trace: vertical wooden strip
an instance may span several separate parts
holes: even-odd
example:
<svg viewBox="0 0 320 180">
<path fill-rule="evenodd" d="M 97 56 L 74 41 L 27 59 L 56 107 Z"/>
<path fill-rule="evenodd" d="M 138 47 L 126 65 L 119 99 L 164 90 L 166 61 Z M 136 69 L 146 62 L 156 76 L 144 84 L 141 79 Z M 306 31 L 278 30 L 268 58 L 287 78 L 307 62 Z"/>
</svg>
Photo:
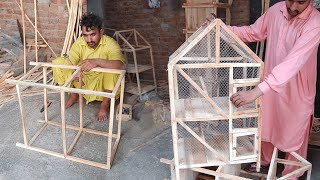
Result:
<svg viewBox="0 0 320 180">
<path fill-rule="evenodd" d="M 125 79 L 124 77 L 121 81 L 121 87 L 120 102 L 120 107 L 118 108 L 120 108 L 119 112 L 120 110 L 119 114 L 118 127 L 117 138 L 119 141 L 121 134 L 121 130 L 122 118 L 122 114 L 121 116 L 122 112 L 123 103 L 124 95 L 124 89 L 125 83 Z"/>
<path fill-rule="evenodd" d="M 136 76 L 138 88 L 139 95 L 140 101 L 142 98 L 142 93 L 140 81 L 138 68 L 137 59 L 136 52 L 134 49 L 133 53 L 134 61 Z"/>
<path fill-rule="evenodd" d="M 276 160 L 278 156 L 278 150 L 275 146 L 273 152 L 272 156 L 271 163 L 269 167 L 267 179 L 272 179 L 275 177 L 277 166 L 277 164 Z"/>
<path fill-rule="evenodd" d="M 66 137 L 66 127 L 65 110 L 65 92 L 61 90 L 60 92 L 61 102 L 61 118 L 62 122 L 61 129 L 62 133 L 63 149 L 63 153 L 65 157 L 67 156 L 67 152 Z"/>
<path fill-rule="evenodd" d="M 177 123 L 175 115 L 175 94 L 174 89 L 177 87 L 174 87 L 178 85 L 173 82 L 175 77 L 173 77 L 175 69 L 173 69 L 173 66 L 168 65 L 168 72 L 169 90 L 170 103 L 171 113 L 171 119 L 172 133 L 173 145 L 174 157 L 175 171 L 176 179 L 180 179 L 179 161 L 178 146 L 178 138 Z"/>
<path fill-rule="evenodd" d="M 29 146 L 28 141 L 27 135 L 26 122 L 26 115 L 25 110 L 23 104 L 21 92 L 20 85 L 18 84 L 16 84 L 17 95 L 18 97 L 20 109 L 21 118 L 22 122 L 22 126 L 23 134 L 24 144 L 25 146 Z"/>
<path fill-rule="evenodd" d="M 107 166 L 109 170 L 111 166 L 111 161 L 112 145 L 113 128 L 114 115 L 115 103 L 115 98 L 111 98 L 110 108 L 109 121 L 109 134 L 108 139 L 107 156 Z"/>
<path fill-rule="evenodd" d="M 37 29 L 38 29 L 37 22 L 37 0 L 34 0 L 34 10 L 35 24 L 35 46 L 36 58 L 36 62 L 38 62 L 38 44 Z"/>
<path fill-rule="evenodd" d="M 137 37 L 137 33 L 135 32 L 137 32 L 135 28 L 134 30 L 134 34 L 135 44 L 137 47 L 139 45 Z"/>
<path fill-rule="evenodd" d="M 49 104 L 47 92 L 47 88 L 44 88 L 44 108 L 45 122 L 48 122 L 48 106 Z M 43 84 L 47 84 L 47 67 L 43 67 Z"/>
<path fill-rule="evenodd" d="M 209 62 L 213 62 L 212 53 L 212 51 L 211 46 L 212 48 L 211 43 L 212 45 L 211 33 L 208 33 L 207 38 L 207 45 L 208 55 L 207 53 Z"/>
<path fill-rule="evenodd" d="M 83 128 L 83 94 L 79 94 L 79 109 L 80 115 L 79 113 L 80 117 L 80 131 L 78 132 L 82 132 Z M 84 88 L 83 87 L 83 76 L 81 72 L 80 73 L 79 81 L 80 83 L 80 89 Z"/>
<path fill-rule="evenodd" d="M 154 64 L 153 51 L 151 45 L 150 48 L 150 54 L 152 67 L 153 73 L 154 84 L 155 88 L 155 92 L 157 92 L 157 87 L 156 78 Z"/>
<path fill-rule="evenodd" d="M 231 162 L 234 157 L 233 156 L 233 142 L 232 144 L 233 136 L 233 132 L 232 134 L 233 128 L 233 121 L 232 117 L 234 110 L 234 106 L 230 100 L 230 98 L 233 94 L 234 90 L 233 92 L 233 67 L 230 67 L 229 70 L 229 98 L 228 102 L 229 106 L 229 152 L 230 160 Z"/>
<path fill-rule="evenodd" d="M 25 75 L 27 70 L 26 68 L 27 64 L 26 60 L 27 62 L 26 57 L 26 36 L 25 21 L 25 14 L 24 9 L 23 2 L 24 1 L 20 0 L 20 8 L 22 21 L 23 37 L 23 50 L 24 54 L 23 58 L 24 62 L 23 60 L 24 64 L 24 73 Z"/>
<path fill-rule="evenodd" d="M 179 99 L 179 90 L 178 79 L 178 75 L 176 70 L 174 68 L 173 71 L 173 77 L 172 75 L 173 79 L 173 86 L 172 84 L 174 91 L 174 96 L 175 94 L 174 98 L 176 99 Z"/>
<path fill-rule="evenodd" d="M 220 32 L 221 34 L 220 29 L 221 20 L 217 20 L 216 29 L 215 39 L 216 49 L 216 63 L 220 63 Z"/>
</svg>

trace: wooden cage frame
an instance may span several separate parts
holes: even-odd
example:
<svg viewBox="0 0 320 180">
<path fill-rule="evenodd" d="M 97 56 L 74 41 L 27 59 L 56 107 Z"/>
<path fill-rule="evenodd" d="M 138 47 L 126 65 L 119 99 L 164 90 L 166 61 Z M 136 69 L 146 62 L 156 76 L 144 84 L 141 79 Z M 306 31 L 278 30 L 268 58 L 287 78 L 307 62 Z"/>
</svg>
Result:
<svg viewBox="0 0 320 180">
<path fill-rule="evenodd" d="M 234 0 L 229 0 L 225 3 L 219 1 L 221 0 L 187 0 L 182 6 L 182 8 L 185 8 L 185 13 L 186 29 L 183 29 L 183 33 L 185 34 L 186 38 L 186 39 L 192 35 L 198 28 L 209 16 L 212 12 L 218 18 L 223 18 L 219 16 L 218 15 L 218 9 L 222 9 L 225 10 L 225 22 L 228 25 L 232 24 L 231 23 L 231 9 L 233 1 Z"/>
<path fill-rule="evenodd" d="M 219 19 L 215 19 L 215 20 L 199 28 L 185 43 L 181 45 L 179 49 L 170 56 L 168 66 L 169 90 L 170 95 L 171 121 L 173 142 L 175 173 L 176 179 L 180 180 L 180 169 L 191 169 L 191 170 L 226 178 L 230 177 L 235 178 L 235 176 L 220 173 L 215 171 L 209 171 L 200 167 L 213 166 L 222 166 L 230 164 L 236 164 L 252 162 L 257 162 L 257 171 L 260 171 L 261 123 L 261 98 L 256 99 L 256 108 L 244 111 L 233 111 L 236 109 L 229 99 L 229 111 L 226 115 L 212 98 L 209 96 L 202 80 L 200 79 L 202 86 L 195 83 L 192 78 L 187 75 L 182 69 L 203 68 L 218 68 L 223 67 L 229 69 L 229 97 L 233 94 L 237 92 L 237 87 L 254 86 L 258 85 L 262 81 L 263 67 L 263 63 L 255 53 L 248 47 Z M 219 154 L 206 142 L 205 138 L 200 136 L 187 126 L 185 122 L 190 122 L 194 121 L 201 122 L 219 120 L 223 120 L 221 119 L 229 121 L 229 153 L 230 159 L 226 159 L 225 157 L 213 158 L 208 154 L 207 150 L 214 154 Z M 181 109 L 184 112 L 180 112 L 176 106 L 180 105 L 175 101 L 179 99 L 177 73 L 184 77 L 215 110 L 218 113 L 213 117 L 200 117 L 178 118 L 177 114 L 186 113 L 190 108 Z M 198 141 L 205 147 L 207 148 L 206 152 L 201 153 L 207 161 L 207 163 L 201 164 L 185 164 L 179 165 L 181 161 L 188 162 L 181 157 L 180 158 L 181 153 L 179 149 L 181 142 L 179 144 L 178 137 L 177 126 L 178 124 L 186 130 Z M 220 63 L 225 58 L 231 59 L 228 57 L 220 57 L 220 38 L 228 42 L 224 36 L 220 31 L 222 29 L 227 33 L 246 51 L 256 63 Z M 207 40 L 208 44 L 215 43 L 215 57 L 211 57 L 208 53 L 208 59 L 215 59 L 215 62 L 210 63 L 184 64 L 176 64 L 180 60 L 198 60 L 197 57 L 189 57 L 185 58 L 184 55 L 196 45 L 202 38 L 210 38 L 206 35 L 212 30 L 215 30 L 215 42 L 209 42 L 212 40 Z M 235 157 L 235 148 L 237 137 L 248 135 L 254 135 L 254 155 L 238 158 Z M 259 78 L 245 79 L 233 79 L 233 69 L 238 67 L 259 67 L 260 71 L 258 75 Z M 232 119 L 241 118 L 246 118 L 249 117 L 257 117 L 258 128 L 232 129 Z M 228 44 L 237 51 L 240 51 L 234 44 Z M 245 179 L 240 176 L 235 179 Z M 238 52 L 241 56 L 244 53 Z M 208 111 L 209 116 L 213 116 Z M 203 107 L 203 111 L 207 108 Z M 193 114 L 192 112 L 188 114 Z"/>
<path fill-rule="evenodd" d="M 311 180 L 311 176 L 312 164 L 303 158 L 298 154 L 295 152 L 286 152 L 289 153 L 297 159 L 299 161 L 292 161 L 281 159 L 278 158 L 278 149 L 275 147 L 273 152 L 271 162 L 268 173 L 267 179 L 270 180 L 276 179 L 279 180 L 283 180 L 288 179 L 306 171 L 307 171 L 307 180 Z M 279 178 L 276 177 L 277 167 L 277 165 L 278 163 L 283 164 L 298 166 L 299 168 Z"/>
<path fill-rule="evenodd" d="M 115 106 L 115 100 L 117 91 L 121 88 L 120 99 L 120 109 L 122 109 L 123 104 L 123 100 L 125 80 L 125 70 L 120 70 L 101 68 L 94 68 L 90 71 L 112 73 L 119 74 L 119 78 L 112 92 L 110 93 L 81 89 L 67 87 L 70 84 L 81 70 L 81 66 L 65 65 L 58 65 L 49 63 L 35 62 L 29 63 L 36 66 L 25 75 L 18 80 L 6 79 L 7 83 L 16 85 L 17 92 L 19 103 L 22 123 L 22 127 L 24 143 L 17 143 L 16 146 L 39 152 L 81 163 L 105 169 L 110 169 L 113 160 L 115 156 L 120 139 L 121 131 L 121 120 L 122 114 L 118 113 L 118 125 L 117 133 L 113 134 L 113 126 Z M 91 94 L 99 96 L 107 97 L 111 99 L 109 121 L 109 132 L 105 132 L 84 127 L 83 122 L 83 94 Z M 23 104 L 21 92 L 21 86 L 27 86 L 43 88 L 44 100 L 44 110 L 45 116 L 41 126 L 33 136 L 29 139 L 26 124 L 26 113 Z M 80 137 L 82 133 L 88 133 L 96 135 L 108 137 L 107 148 L 107 163 L 102 163 L 96 162 L 92 160 L 88 160 L 73 156 L 70 154 Z M 63 153 L 56 152 L 42 148 L 32 146 L 32 144 L 46 127 L 53 126 L 61 127 L 62 137 Z M 79 93 L 79 108 L 80 114 L 79 123 L 79 127 L 67 124 L 65 116 L 65 92 Z M 48 120 L 48 109 L 47 105 L 48 99 L 47 93 L 48 89 L 60 92 L 61 100 L 61 123 L 55 122 Z M 73 69 L 75 70 L 71 77 L 66 82 L 63 86 L 47 85 L 47 69 L 53 67 L 60 68 Z M 42 67 L 43 77 L 43 83 L 29 82 L 25 80 L 28 76 L 39 70 Z M 71 144 L 67 148 L 66 129 L 78 130 L 78 132 Z M 113 147 L 112 146 L 112 140 L 115 139 Z M 81 75 L 80 77 L 80 83 L 81 81 Z"/>
<path fill-rule="evenodd" d="M 126 67 L 126 72 L 129 74 L 136 74 L 137 84 L 130 82 L 130 76 L 129 79 L 129 83 L 127 83 L 125 91 L 129 93 L 139 95 L 140 99 L 141 99 L 142 94 L 143 94 L 150 91 L 154 89 L 157 91 L 156 77 L 155 75 L 154 62 L 152 46 L 151 45 L 137 30 L 133 29 L 129 29 L 127 30 L 115 31 L 113 37 L 116 39 L 120 46 L 122 51 L 124 52 L 124 55 L 127 61 L 127 53 L 132 53 L 133 55 L 133 63 L 135 64 L 127 64 Z M 142 65 L 137 62 L 139 62 L 137 58 L 137 51 L 146 50 L 148 50 L 149 48 L 151 65 Z M 141 83 L 139 75 L 139 73 L 149 70 L 152 70 L 153 76 L 153 85 L 145 84 Z M 130 43 L 130 39 L 134 39 L 134 43 Z"/>
</svg>

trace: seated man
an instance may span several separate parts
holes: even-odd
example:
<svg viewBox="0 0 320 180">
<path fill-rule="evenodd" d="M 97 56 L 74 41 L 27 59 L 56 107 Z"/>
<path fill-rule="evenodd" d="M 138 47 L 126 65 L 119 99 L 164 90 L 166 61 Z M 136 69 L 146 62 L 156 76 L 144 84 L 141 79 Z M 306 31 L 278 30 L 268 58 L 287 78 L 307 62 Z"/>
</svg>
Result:
<svg viewBox="0 0 320 180">
<path fill-rule="evenodd" d="M 70 50 L 69 55 L 69 59 L 67 59 L 60 57 L 53 60 L 53 64 L 70 64 L 70 62 L 74 65 L 78 65 L 82 67 L 82 77 L 83 85 L 82 89 L 104 92 L 112 92 L 113 89 L 118 79 L 118 74 L 95 72 L 91 72 L 90 70 L 96 67 L 115 69 L 124 69 L 124 59 L 120 47 L 114 39 L 103 34 L 102 23 L 101 18 L 91 13 L 82 16 L 80 23 L 82 31 L 82 36 L 75 41 Z M 104 121 L 107 117 L 107 110 L 110 105 L 110 99 L 105 97 L 90 95 L 84 95 L 84 98 L 89 102 L 96 100 L 102 101 L 98 112 L 95 118 L 99 121 Z M 73 70 L 60 68 L 53 68 L 53 73 L 55 81 L 60 85 L 63 85 L 72 74 Z M 72 92 L 66 102 L 66 108 L 68 108 L 78 101 L 78 94 Z M 80 83 L 75 81 L 70 85 L 80 89 Z M 118 92 L 116 98 L 119 98 L 120 92 Z"/>
</svg>

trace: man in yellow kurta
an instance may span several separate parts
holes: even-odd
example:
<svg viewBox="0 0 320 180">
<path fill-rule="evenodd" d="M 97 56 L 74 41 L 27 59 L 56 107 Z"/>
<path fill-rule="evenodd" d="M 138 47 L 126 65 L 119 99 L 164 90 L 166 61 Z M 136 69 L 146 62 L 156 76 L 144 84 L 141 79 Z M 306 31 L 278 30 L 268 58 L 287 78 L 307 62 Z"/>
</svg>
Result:
<svg viewBox="0 0 320 180">
<path fill-rule="evenodd" d="M 120 47 L 114 39 L 103 34 L 102 23 L 101 18 L 91 13 L 82 16 L 80 24 L 82 31 L 82 35 L 72 46 L 69 53 L 69 59 L 72 64 L 82 66 L 83 85 L 83 89 L 105 92 L 112 92 L 113 89 L 118 79 L 118 75 L 116 74 L 96 72 L 91 72 L 90 70 L 96 67 L 115 69 L 123 69 L 124 65 L 124 59 Z M 90 95 L 84 95 L 84 98 L 89 102 L 96 100 L 102 101 L 98 112 L 95 118 L 99 121 L 104 121 L 107 117 L 107 110 L 110 105 L 110 99 L 105 97 Z M 54 68 L 53 73 L 55 81 L 60 85 L 63 85 L 72 74 L 73 70 L 58 68 Z M 71 93 L 66 103 L 66 108 L 70 107 L 78 101 L 78 94 L 74 93 Z M 64 58 L 60 57 L 53 60 L 53 64 L 68 64 L 68 60 Z M 80 83 L 75 80 L 71 85 L 77 88 L 80 88 Z M 119 98 L 119 91 L 117 96 Z"/>
</svg>

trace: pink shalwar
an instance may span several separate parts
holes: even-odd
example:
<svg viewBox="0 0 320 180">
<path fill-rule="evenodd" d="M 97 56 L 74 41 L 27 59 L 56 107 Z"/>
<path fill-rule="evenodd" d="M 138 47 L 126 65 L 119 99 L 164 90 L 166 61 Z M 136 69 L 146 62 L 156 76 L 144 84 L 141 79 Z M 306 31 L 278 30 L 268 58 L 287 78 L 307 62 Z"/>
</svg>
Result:
<svg viewBox="0 0 320 180">
<path fill-rule="evenodd" d="M 259 89 L 265 94 L 262 97 L 262 142 L 262 165 L 266 165 L 270 163 L 273 149 L 273 145 L 284 152 L 296 152 L 306 159 L 308 139 L 314 108 L 314 104 L 316 89 L 317 57 L 317 53 L 320 40 L 320 13 L 310 4 L 302 13 L 295 17 L 290 19 L 286 7 L 285 0 L 274 5 L 251 26 L 239 27 L 230 27 L 233 32 L 246 42 L 253 42 L 263 40 L 267 38 L 264 73 L 264 81 L 258 85 Z M 295 166 L 286 166 L 283 175 L 295 170 Z M 285 158 L 291 160 L 296 159 L 290 155 Z"/>
</svg>

